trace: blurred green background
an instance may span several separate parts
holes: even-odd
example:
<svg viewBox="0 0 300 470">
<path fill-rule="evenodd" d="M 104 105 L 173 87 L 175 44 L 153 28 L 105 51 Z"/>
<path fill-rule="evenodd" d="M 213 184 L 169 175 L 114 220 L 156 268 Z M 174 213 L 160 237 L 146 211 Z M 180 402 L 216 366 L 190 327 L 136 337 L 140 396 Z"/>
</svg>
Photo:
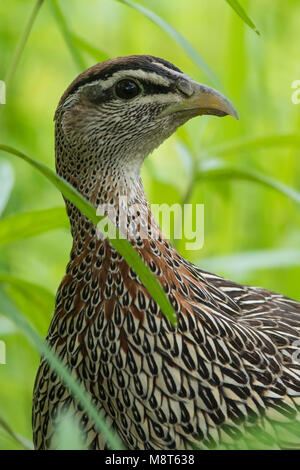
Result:
<svg viewBox="0 0 300 470">
<path fill-rule="evenodd" d="M 185 239 L 176 241 L 177 248 L 186 257 L 200 266 L 242 283 L 262 286 L 299 300 L 300 256 L 300 106 L 292 103 L 292 82 L 300 79 L 299 45 L 300 3 L 296 0 L 243 0 L 239 1 L 259 30 L 260 36 L 249 28 L 224 0 L 140 0 L 138 4 L 150 9 L 174 27 L 198 54 L 196 61 L 163 29 L 141 13 L 119 1 L 109 0 L 66 0 L 56 3 L 45 0 L 38 11 L 27 41 L 7 86 L 6 105 L 0 105 L 0 144 L 10 145 L 54 168 L 54 136 L 53 115 L 59 99 L 66 87 L 81 70 L 104 58 L 132 54 L 150 54 L 162 57 L 172 62 L 196 80 L 216 87 L 230 98 L 238 111 L 240 119 L 205 117 L 196 119 L 188 123 L 158 149 L 145 163 L 143 174 L 146 192 L 151 203 L 203 203 L 205 207 L 205 243 L 201 251 L 185 251 Z M 22 312 L 45 337 L 52 313 L 55 292 L 63 276 L 71 245 L 71 237 L 63 210 L 48 210 L 64 206 L 61 195 L 46 179 L 24 162 L 0 151 L 0 280 L 2 289 L 13 299 Z M 6 365 L 0 365 L 0 449 L 22 449 L 22 439 L 31 440 L 31 404 L 33 383 L 39 360 L 39 354 L 22 333 L 5 315 L 5 309 L 0 301 L 0 339 L 6 343 Z M 0 80 L 4 80 L 11 68 L 16 49 L 37 2 L 30 0 L 13 0 L 0 3 Z M 280 193 L 262 182 L 266 176 L 272 178 L 271 185 L 285 184 Z M 207 74 L 201 64 L 200 57 L 212 72 Z M 7 425 L 16 436 L 9 435 Z"/>
</svg>

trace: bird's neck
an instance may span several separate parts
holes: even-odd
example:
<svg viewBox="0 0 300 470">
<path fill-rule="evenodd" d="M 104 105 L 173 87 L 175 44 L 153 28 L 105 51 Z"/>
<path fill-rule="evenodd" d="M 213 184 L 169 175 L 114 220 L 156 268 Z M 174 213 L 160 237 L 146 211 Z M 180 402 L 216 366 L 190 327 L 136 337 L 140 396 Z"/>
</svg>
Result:
<svg viewBox="0 0 300 470">
<path fill-rule="evenodd" d="M 140 174 L 140 170 L 143 159 L 136 155 L 131 156 L 119 154 L 117 158 L 109 158 L 107 154 L 97 155 L 91 153 L 85 148 L 78 152 L 70 147 L 66 153 L 66 146 L 63 155 L 59 154 L 60 149 L 58 145 L 56 156 L 57 172 L 80 192 L 96 209 L 98 215 L 106 215 L 128 239 L 132 239 L 140 235 L 139 231 L 143 230 L 142 238 L 149 237 L 144 228 L 150 226 L 155 233 L 161 232 L 151 213 L 144 190 Z M 78 246 L 95 236 L 92 223 L 72 204 L 66 201 L 68 215 L 70 220 L 72 236 Z M 98 230 L 96 235 L 100 235 Z"/>
</svg>

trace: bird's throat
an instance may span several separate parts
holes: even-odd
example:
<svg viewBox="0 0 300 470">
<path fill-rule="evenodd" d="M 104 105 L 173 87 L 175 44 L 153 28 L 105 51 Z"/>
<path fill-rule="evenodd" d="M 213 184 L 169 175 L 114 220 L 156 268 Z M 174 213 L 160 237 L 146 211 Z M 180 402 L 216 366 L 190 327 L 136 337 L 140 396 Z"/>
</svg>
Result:
<svg viewBox="0 0 300 470">
<path fill-rule="evenodd" d="M 98 171 L 90 170 L 88 179 L 90 184 L 83 186 L 77 178 L 71 179 L 69 182 L 78 189 L 92 204 L 96 208 L 97 215 L 106 217 L 106 219 L 100 221 L 97 227 L 96 234 L 92 228 L 93 226 L 79 210 L 67 201 L 66 202 L 68 215 L 70 219 L 72 234 L 77 245 L 81 245 L 86 243 L 87 234 L 83 227 L 89 228 L 89 237 L 95 237 L 101 240 L 120 236 L 129 240 L 134 243 L 136 240 L 149 238 L 155 235 L 160 236 L 161 232 L 151 212 L 148 204 L 139 172 L 135 169 L 129 168 L 126 172 L 126 167 L 119 170 L 115 167 L 98 168 Z M 110 228 L 107 224 L 107 218 L 111 222 Z M 119 232 L 114 231 L 115 226 Z"/>
</svg>

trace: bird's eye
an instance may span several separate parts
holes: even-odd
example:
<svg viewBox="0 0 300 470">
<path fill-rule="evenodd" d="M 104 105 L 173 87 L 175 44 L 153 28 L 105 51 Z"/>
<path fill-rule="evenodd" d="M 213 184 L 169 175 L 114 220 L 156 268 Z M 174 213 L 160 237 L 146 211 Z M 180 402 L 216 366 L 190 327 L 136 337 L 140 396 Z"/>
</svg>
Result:
<svg viewBox="0 0 300 470">
<path fill-rule="evenodd" d="M 118 82 L 115 87 L 115 92 L 118 97 L 122 99 L 128 100 L 133 98 L 137 96 L 141 91 L 141 89 L 139 85 L 134 81 L 130 79 L 123 79 Z"/>
</svg>

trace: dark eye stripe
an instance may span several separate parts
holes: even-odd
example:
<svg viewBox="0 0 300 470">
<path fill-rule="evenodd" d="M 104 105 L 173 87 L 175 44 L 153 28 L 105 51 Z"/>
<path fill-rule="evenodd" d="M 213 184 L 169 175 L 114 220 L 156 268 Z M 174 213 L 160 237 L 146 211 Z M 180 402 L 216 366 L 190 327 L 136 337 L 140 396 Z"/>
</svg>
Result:
<svg viewBox="0 0 300 470">
<path fill-rule="evenodd" d="M 143 87 L 144 91 L 144 95 L 157 94 L 164 94 L 169 93 L 173 88 L 171 83 L 170 86 L 166 86 L 153 83 L 153 82 L 145 80 L 139 80 Z"/>
<path fill-rule="evenodd" d="M 107 89 L 102 91 L 99 85 L 91 86 L 87 87 L 85 91 L 86 96 L 92 103 L 99 104 L 107 102 L 116 98 L 114 91 L 117 82 Z M 172 84 L 169 86 L 165 86 L 156 84 L 148 80 L 134 79 L 136 83 L 137 81 L 141 85 L 142 89 L 142 96 L 146 96 L 160 94 L 166 94 L 172 92 L 173 88 Z M 127 78 L 130 80 L 130 77 Z"/>
<path fill-rule="evenodd" d="M 141 85 L 141 86 L 143 90 L 143 95 L 166 94 L 173 90 L 173 85 L 172 83 L 168 86 L 157 84 L 149 80 L 142 79 L 133 77 L 133 80 Z M 112 86 L 104 91 L 104 93 L 106 92 L 110 93 L 114 88 L 117 84 L 113 84 Z M 130 81 L 130 76 L 128 78 Z"/>
</svg>

